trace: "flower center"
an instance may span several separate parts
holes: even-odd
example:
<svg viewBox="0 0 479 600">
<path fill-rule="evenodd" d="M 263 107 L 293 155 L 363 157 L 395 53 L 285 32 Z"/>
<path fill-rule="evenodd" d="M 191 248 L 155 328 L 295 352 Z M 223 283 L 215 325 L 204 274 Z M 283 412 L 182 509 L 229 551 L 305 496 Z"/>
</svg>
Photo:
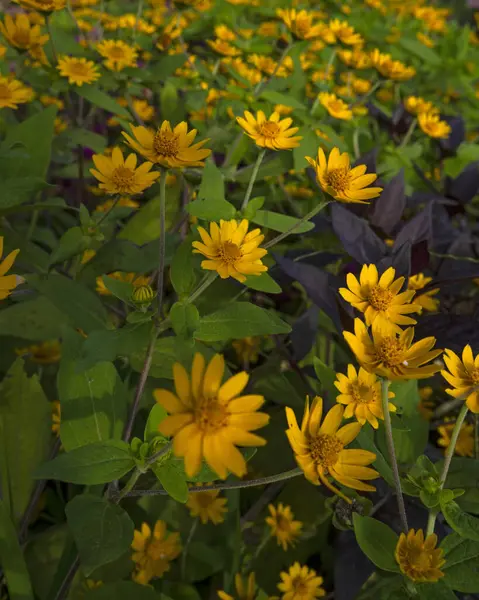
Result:
<svg viewBox="0 0 479 600">
<path fill-rule="evenodd" d="M 310 452 L 315 462 L 317 462 L 320 466 L 325 467 L 331 466 L 337 462 L 339 454 L 343 448 L 343 445 L 337 437 L 327 434 L 322 434 L 317 436 L 310 441 Z"/>
<path fill-rule="evenodd" d="M 222 428 L 227 424 L 227 413 L 224 406 L 218 402 L 217 398 L 201 398 L 196 407 L 194 414 L 194 419 L 197 426 L 205 433 L 210 433 Z"/>
<path fill-rule="evenodd" d="M 274 138 L 280 133 L 280 129 L 277 123 L 271 121 L 267 121 L 260 124 L 258 128 L 260 134 L 267 138 Z"/>
<path fill-rule="evenodd" d="M 165 132 L 158 131 L 154 137 L 153 146 L 156 152 L 160 155 L 168 157 L 176 157 L 179 151 L 179 141 L 178 136 L 170 132 L 164 131 Z"/>
<path fill-rule="evenodd" d="M 424 551 L 423 548 L 415 548 L 410 550 L 409 562 L 413 568 L 419 571 L 423 571 L 428 570 L 431 566 L 431 558 L 430 554 Z"/>
<path fill-rule="evenodd" d="M 14 34 L 13 39 L 15 43 L 16 44 L 21 47 L 26 47 L 31 44 L 30 43 L 30 34 L 29 30 L 25 29 L 17 29 Z"/>
<path fill-rule="evenodd" d="M 84 63 L 75 61 L 75 62 L 70 63 L 69 67 L 68 67 L 71 74 L 78 76 L 85 77 L 89 75 L 89 69 Z"/>
<path fill-rule="evenodd" d="M 479 385 L 479 368 L 477 367 L 472 370 L 470 375 L 474 385 Z"/>
<path fill-rule="evenodd" d="M 298 576 L 292 579 L 292 586 L 294 590 L 294 597 L 298 596 L 299 598 L 309 596 L 308 592 L 309 592 L 307 584 L 301 576 Z"/>
<path fill-rule="evenodd" d="M 12 96 L 11 89 L 7 86 L 9 85 L 0 84 L 0 99 L 5 100 L 10 100 Z"/>
<path fill-rule="evenodd" d="M 148 545 L 146 551 L 148 558 L 155 561 L 161 559 L 168 559 L 168 555 L 165 551 L 163 542 L 158 540 L 152 540 Z"/>
<path fill-rule="evenodd" d="M 234 264 L 237 260 L 241 258 L 241 249 L 237 245 L 229 241 L 227 241 L 219 246 L 218 251 L 219 258 L 224 262 L 230 264 Z"/>
<path fill-rule="evenodd" d="M 394 297 L 392 292 L 377 285 L 370 290 L 368 299 L 370 303 L 376 310 L 381 311 L 386 311 L 389 307 Z"/>
<path fill-rule="evenodd" d="M 210 492 L 197 492 L 195 495 L 195 500 L 200 507 L 204 509 L 208 508 L 215 502 L 216 496 Z"/>
<path fill-rule="evenodd" d="M 383 339 L 376 349 L 377 358 L 387 367 L 394 367 L 403 363 L 404 350 L 405 350 L 403 343 L 398 338 L 390 336 Z"/>
<path fill-rule="evenodd" d="M 304 19 L 302 20 L 296 20 L 295 25 L 296 30 L 299 36 L 303 36 L 307 34 L 309 32 L 310 28 L 310 24 L 308 19 Z"/>
<path fill-rule="evenodd" d="M 109 49 L 109 54 L 111 59 L 116 60 L 122 60 L 125 58 L 125 54 L 124 49 L 118 46 L 114 46 Z"/>
<path fill-rule="evenodd" d="M 120 189 L 129 189 L 132 183 L 134 176 L 134 172 L 130 169 L 123 166 L 119 166 L 113 171 L 112 175 L 112 179 L 116 186 Z"/>
<path fill-rule="evenodd" d="M 350 393 L 355 403 L 368 404 L 374 402 L 376 394 L 374 389 L 358 382 L 353 382 L 350 387 Z"/>
<path fill-rule="evenodd" d="M 349 186 L 349 170 L 344 167 L 339 168 L 331 169 L 327 172 L 325 177 L 327 185 L 328 185 L 336 191 L 343 192 L 347 190 Z"/>
<path fill-rule="evenodd" d="M 277 529 L 285 533 L 289 533 L 291 529 L 290 524 L 290 520 L 285 517 L 281 515 L 277 517 Z"/>
</svg>

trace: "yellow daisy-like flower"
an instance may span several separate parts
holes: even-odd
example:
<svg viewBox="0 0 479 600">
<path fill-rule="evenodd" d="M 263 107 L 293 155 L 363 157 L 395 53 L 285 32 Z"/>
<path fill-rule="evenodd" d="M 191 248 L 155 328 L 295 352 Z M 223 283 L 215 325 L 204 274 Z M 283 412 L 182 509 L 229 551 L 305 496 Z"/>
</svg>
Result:
<svg viewBox="0 0 479 600">
<path fill-rule="evenodd" d="M 301 40 L 317 38 L 321 35 L 322 29 L 322 24 L 318 25 L 313 25 L 313 15 L 305 10 L 287 9 L 277 9 L 276 13 L 283 21 L 286 26 L 291 32 L 295 38 Z"/>
<path fill-rule="evenodd" d="M 371 52 L 371 58 L 372 66 L 384 77 L 396 81 L 405 81 L 411 78 L 416 74 L 416 70 L 412 67 L 408 67 L 400 61 L 392 59 L 391 55 L 385 53 L 381 53 L 377 48 Z"/>
<path fill-rule="evenodd" d="M 276 508 L 272 503 L 268 507 L 270 514 L 265 520 L 270 528 L 272 536 L 276 537 L 277 542 L 285 552 L 289 545 L 294 546 L 296 542 L 296 538 L 300 535 L 303 526 L 301 522 L 294 520 L 294 515 L 290 506 L 279 503 Z"/>
<path fill-rule="evenodd" d="M 122 133 L 130 147 L 150 161 L 170 168 L 204 166 L 204 160 L 211 154 L 211 150 L 201 147 L 210 140 L 206 139 L 192 145 L 197 133 L 196 128 L 188 132 L 188 126 L 186 122 L 181 122 L 172 129 L 170 122 L 165 120 L 157 131 L 141 126 L 130 126 L 133 137 L 124 132 Z"/>
<path fill-rule="evenodd" d="M 236 598 L 222 590 L 217 592 L 219 600 L 255 600 L 256 594 L 256 586 L 255 575 L 253 571 L 244 582 L 242 575 L 237 573 L 235 576 L 235 582 Z"/>
<path fill-rule="evenodd" d="M 50 36 L 41 34 L 41 30 L 39 25 L 32 25 L 26 14 L 16 14 L 15 19 L 10 15 L 6 13 L 4 22 L 0 22 L 0 31 L 8 43 L 13 47 L 23 50 L 28 50 L 34 47 L 38 47 L 44 45 L 48 40 Z"/>
<path fill-rule="evenodd" d="M 52 340 L 43 342 L 19 349 L 15 349 L 16 355 L 26 357 L 34 363 L 44 365 L 57 363 L 61 358 L 61 344 L 59 340 Z"/>
<path fill-rule="evenodd" d="M 225 25 L 217 25 L 214 29 L 216 37 L 222 40 L 229 41 L 234 41 L 237 37 L 235 33 L 229 28 Z"/>
<path fill-rule="evenodd" d="M 113 71 L 120 71 L 127 67 L 136 67 L 138 55 L 137 50 L 133 47 L 120 40 L 105 40 L 97 44 L 96 48 L 100 55 L 107 59 L 103 62 L 107 68 Z"/>
<path fill-rule="evenodd" d="M 135 273 L 125 273 L 117 271 L 117 272 L 108 273 L 108 277 L 127 283 L 131 283 L 135 289 L 145 286 L 151 285 L 152 277 L 138 275 Z M 101 295 L 111 295 L 111 293 L 105 285 L 102 275 L 96 278 L 96 291 Z"/>
<path fill-rule="evenodd" d="M 454 453 L 459 456 L 468 457 L 473 457 L 475 444 L 474 437 L 474 425 L 469 423 L 463 422 L 459 431 L 459 434 L 455 444 Z M 437 441 L 437 444 L 447 450 L 451 442 L 451 436 L 456 422 L 451 422 L 436 428 L 440 437 Z"/>
<path fill-rule="evenodd" d="M 438 109 L 434 106 L 432 102 L 424 100 L 423 97 L 409 96 L 404 100 L 404 105 L 406 109 L 409 113 L 417 115 L 425 112 L 428 113 L 438 112 Z"/>
<path fill-rule="evenodd" d="M 339 39 L 343 43 L 347 45 L 356 46 L 360 46 L 364 44 L 364 40 L 362 36 L 356 32 L 352 26 L 346 21 L 341 21 L 338 19 L 334 19 L 329 21 L 328 26 L 329 31 L 333 33 L 335 37 Z"/>
<path fill-rule="evenodd" d="M 358 372 L 353 365 L 348 365 L 347 372 L 347 376 L 340 373 L 337 374 L 337 380 L 334 384 L 340 393 L 335 400 L 339 403 L 346 405 L 344 413 L 344 418 L 350 418 L 354 416 L 362 426 L 368 421 L 376 430 L 378 427 L 378 419 L 384 420 L 384 416 L 381 399 L 381 383 L 374 373 L 370 373 L 361 367 Z M 397 409 L 392 403 L 388 403 L 389 411 L 394 413 Z M 394 398 L 395 394 L 389 390 L 387 398 Z"/>
<path fill-rule="evenodd" d="M 243 53 L 239 49 L 233 46 L 228 42 L 224 40 L 220 39 L 213 40 L 207 40 L 208 45 L 212 48 L 215 52 L 224 56 L 232 57 L 241 55 Z"/>
<path fill-rule="evenodd" d="M 52 421 L 51 430 L 58 438 L 60 434 L 61 416 L 61 405 L 59 401 L 54 401 L 50 404 L 52 404 Z"/>
<path fill-rule="evenodd" d="M 196 241 L 192 243 L 194 253 L 201 253 L 208 259 L 201 262 L 202 269 L 217 271 L 222 279 L 232 277 L 240 282 L 244 282 L 249 275 L 259 275 L 267 270 L 267 266 L 263 265 L 261 259 L 267 254 L 267 250 L 259 247 L 265 237 L 258 228 L 248 232 L 249 222 L 245 219 L 239 222 L 233 219 L 229 221 L 221 220 L 219 224 L 211 222 L 209 234 L 202 226 L 197 228 L 203 242 Z"/>
<path fill-rule="evenodd" d="M 347 152 L 341 154 L 338 148 L 334 147 L 331 151 L 327 160 L 324 150 L 320 147 L 318 150 L 317 161 L 310 157 L 304 157 L 315 170 L 318 183 L 324 191 L 337 200 L 348 203 L 360 203 L 365 204 L 367 201 L 380 195 L 383 188 L 379 187 L 368 187 L 377 179 L 377 175 L 372 173 L 366 175 L 367 165 L 361 165 L 351 168 L 349 156 Z"/>
<path fill-rule="evenodd" d="M 469 344 L 464 347 L 461 360 L 457 354 L 449 349 L 445 349 L 443 358 L 447 369 L 442 370 L 441 374 L 452 387 L 445 390 L 447 394 L 456 398 L 465 397 L 468 408 L 474 413 L 479 414 L 479 354 L 474 358 L 471 347 Z"/>
<path fill-rule="evenodd" d="M 34 92 L 32 88 L 26 86 L 18 80 L 0 76 L 0 108 L 6 108 L 17 109 L 19 104 L 28 103 L 34 98 Z"/>
<path fill-rule="evenodd" d="M 6 275 L 13 265 L 16 258 L 20 251 L 21 250 L 17 249 L 8 254 L 2 261 L 1 258 L 3 254 L 4 237 L 0 235 L 0 300 L 7 298 L 14 289 L 22 282 L 22 278 L 14 274 Z"/>
<path fill-rule="evenodd" d="M 261 338 L 256 336 L 254 337 L 248 336 L 248 337 L 232 341 L 232 345 L 238 358 L 242 363 L 255 363 L 258 359 L 261 342 Z"/>
<path fill-rule="evenodd" d="M 92 158 L 96 169 L 89 169 L 93 176 L 100 181 L 99 187 L 109 194 L 116 194 L 129 196 L 141 193 L 146 189 L 150 187 L 161 174 L 158 172 L 150 172 L 153 165 L 151 162 L 146 162 L 137 167 L 137 154 L 131 153 L 125 160 L 122 152 L 118 147 L 114 147 L 111 157 L 95 153 Z"/>
<path fill-rule="evenodd" d="M 422 272 L 416 275 L 410 276 L 408 282 L 408 289 L 416 292 L 416 295 L 414 299 L 414 303 L 426 311 L 435 312 L 439 306 L 439 300 L 432 297 L 439 292 L 439 288 L 430 289 L 423 293 L 419 294 L 417 293 L 425 287 L 432 281 L 432 277 L 427 277 Z"/>
<path fill-rule="evenodd" d="M 405 281 L 404 277 L 395 278 L 395 269 L 390 267 L 379 277 L 377 267 L 373 264 L 362 266 L 359 280 L 351 273 L 347 274 L 347 288 L 340 288 L 339 292 L 343 298 L 355 308 L 364 314 L 366 325 L 381 329 L 386 333 L 401 333 L 401 326 L 417 324 L 415 320 L 406 315 L 412 313 L 421 313 L 421 307 L 416 304 L 410 304 L 415 293 L 413 289 L 400 293 Z"/>
<path fill-rule="evenodd" d="M 59 57 L 57 69 L 59 70 L 61 76 L 66 77 L 71 85 L 77 85 L 81 87 L 84 84 L 90 84 L 96 81 L 101 76 L 95 63 L 85 58 L 77 58 L 64 55 L 64 56 Z"/>
<path fill-rule="evenodd" d="M 215 525 L 224 522 L 225 518 L 227 499 L 223 497 L 219 497 L 220 491 L 218 490 L 208 490 L 199 492 L 190 493 L 186 505 L 189 508 L 191 517 L 199 517 L 203 525 L 211 521 Z"/>
<path fill-rule="evenodd" d="M 135 571 L 132 577 L 135 582 L 146 586 L 152 578 L 161 578 L 170 568 L 170 562 L 177 558 L 181 551 L 181 543 L 179 533 L 167 533 L 165 521 L 157 520 L 152 533 L 150 526 L 146 523 L 142 523 L 141 530 L 135 530 L 133 541 L 131 546 L 134 551 L 132 554 L 132 559 L 135 564 Z"/>
<path fill-rule="evenodd" d="M 321 587 L 324 581 L 322 577 L 317 575 L 316 571 L 305 566 L 301 566 L 299 562 L 295 562 L 287 572 L 280 572 L 281 582 L 277 586 L 282 593 L 281 600 L 313 600 L 316 598 L 324 597 L 326 594 L 325 589 Z"/>
<path fill-rule="evenodd" d="M 66 7 L 66 0 L 13 0 L 17 3 L 26 8 L 31 9 L 42 12 L 52 12 L 56 11 L 61 10 Z"/>
<path fill-rule="evenodd" d="M 448 138 L 451 132 L 451 126 L 445 121 L 441 120 L 440 115 L 435 112 L 423 113 L 418 115 L 418 123 L 422 131 L 431 138 L 440 139 L 444 139 Z"/>
<path fill-rule="evenodd" d="M 361 430 L 361 425 L 357 422 L 340 426 L 344 413 L 344 407 L 337 404 L 326 414 L 322 423 L 323 401 L 321 397 L 315 396 L 310 410 L 308 397 L 306 403 L 301 428 L 298 427 L 296 417 L 292 409 L 287 406 L 286 413 L 289 428 L 286 433 L 298 464 L 309 481 L 316 485 L 323 484 L 336 494 L 350 502 L 328 479 L 328 474 L 343 486 L 364 491 L 376 491 L 372 485 L 364 483 L 364 480 L 376 479 L 379 475 L 377 471 L 367 466 L 375 461 L 376 455 L 370 451 L 344 448 L 355 439 Z"/>
<path fill-rule="evenodd" d="M 348 332 L 343 332 L 344 337 L 361 365 L 368 371 L 391 380 L 412 379 L 422 379 L 430 377 L 442 368 L 437 364 L 426 364 L 438 357 L 443 351 L 439 349 L 432 350 L 436 340 L 431 336 L 423 339 L 413 344 L 414 328 L 408 328 L 399 334 L 388 334 L 379 329 L 373 329 L 371 338 L 365 324 L 359 319 L 354 320 L 354 333 Z"/>
<path fill-rule="evenodd" d="M 356 46 L 353 50 L 346 49 L 342 49 L 338 50 L 338 56 L 342 62 L 348 66 L 352 67 L 356 69 L 365 69 L 370 67 L 372 63 L 370 55 Z"/>
<path fill-rule="evenodd" d="M 249 375 L 245 372 L 238 373 L 222 384 L 225 365 L 223 355 L 216 354 L 206 367 L 204 356 L 196 352 L 193 362 L 190 379 L 184 367 L 179 363 L 174 363 L 173 372 L 176 394 L 164 389 L 155 390 L 154 397 L 170 414 L 159 426 L 160 434 L 173 437 L 173 448 L 175 455 L 184 457 L 186 474 L 192 478 L 200 470 L 202 457 L 221 479 L 225 479 L 230 471 L 239 477 L 243 476 L 247 469 L 245 459 L 236 446 L 262 446 L 266 440 L 250 432 L 266 425 L 270 419 L 268 414 L 256 412 L 265 400 L 261 395 L 241 395 L 249 380 Z"/>
<path fill-rule="evenodd" d="M 349 106 L 343 100 L 339 98 L 333 93 L 324 92 L 320 92 L 318 96 L 319 101 L 321 105 L 325 107 L 328 112 L 332 117 L 343 120 L 351 120 L 353 117 L 353 113 Z"/>
<path fill-rule="evenodd" d="M 139 98 L 132 98 L 132 105 L 133 109 L 137 116 L 145 122 L 151 121 L 155 116 L 155 108 L 149 104 L 146 100 Z"/>
<path fill-rule="evenodd" d="M 423 530 L 419 529 L 416 533 L 415 529 L 410 529 L 407 534 L 401 533 L 395 552 L 395 558 L 403 574 L 413 581 L 418 582 L 436 582 L 445 575 L 440 569 L 446 562 L 443 556 L 443 549 L 436 549 L 438 539 L 436 534 L 430 534 L 425 540 Z"/>
<path fill-rule="evenodd" d="M 255 117 L 251 112 L 245 110 L 244 117 L 237 117 L 236 120 L 250 138 L 254 140 L 257 146 L 274 150 L 286 150 L 298 147 L 302 137 L 300 136 L 293 137 L 298 130 L 298 127 L 291 127 L 292 122 L 291 118 L 280 119 L 280 114 L 274 111 L 267 120 L 264 112 L 260 110 Z"/>
</svg>

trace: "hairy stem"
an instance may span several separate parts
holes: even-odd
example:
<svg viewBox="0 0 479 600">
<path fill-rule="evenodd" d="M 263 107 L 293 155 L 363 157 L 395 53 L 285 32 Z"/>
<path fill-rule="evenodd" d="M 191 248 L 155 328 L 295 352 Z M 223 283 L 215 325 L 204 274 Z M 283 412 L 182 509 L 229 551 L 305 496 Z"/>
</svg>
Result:
<svg viewBox="0 0 479 600">
<path fill-rule="evenodd" d="M 165 260 L 166 252 L 166 227 L 165 223 L 166 219 L 166 188 L 167 170 L 162 168 L 160 179 L 160 227 L 159 250 L 158 265 L 157 288 L 157 300 L 158 298 L 157 312 L 158 318 L 161 319 L 161 314 L 163 301 L 164 283 Z"/>
<path fill-rule="evenodd" d="M 187 539 L 183 548 L 181 560 L 181 580 L 186 582 L 186 570 L 187 562 L 188 550 L 197 528 L 199 523 L 199 518 L 197 517 L 194 521 L 191 528 Z"/>
<path fill-rule="evenodd" d="M 300 219 L 291 227 L 285 232 L 280 234 L 263 246 L 266 250 L 271 247 L 280 242 L 293 233 L 304 223 L 308 221 L 312 218 L 328 205 L 329 203 L 327 200 L 326 202 L 320 203 L 303 217 Z"/>
<path fill-rule="evenodd" d="M 244 211 L 246 208 L 250 199 L 255 181 L 261 164 L 266 153 L 266 149 L 262 149 L 259 154 L 255 163 L 248 186 L 246 193 L 241 206 L 241 210 Z"/>
</svg>

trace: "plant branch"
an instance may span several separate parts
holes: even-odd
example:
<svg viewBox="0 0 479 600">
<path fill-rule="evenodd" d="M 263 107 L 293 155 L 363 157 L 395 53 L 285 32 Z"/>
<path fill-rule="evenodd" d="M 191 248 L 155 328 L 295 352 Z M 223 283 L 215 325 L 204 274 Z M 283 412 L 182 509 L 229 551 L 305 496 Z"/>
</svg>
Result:
<svg viewBox="0 0 479 600">
<path fill-rule="evenodd" d="M 167 169 L 161 169 L 160 184 L 160 227 L 159 250 L 158 266 L 157 289 L 157 297 L 158 301 L 157 312 L 158 319 L 161 319 L 161 314 L 163 301 L 164 285 L 165 258 L 166 254 L 166 227 L 165 223 L 166 219 L 166 189 Z"/>
<path fill-rule="evenodd" d="M 281 67 L 284 61 L 291 50 L 294 44 L 295 43 L 290 43 L 284 50 L 272 73 L 270 77 L 266 79 L 262 79 L 258 84 L 253 92 L 253 96 L 257 97 L 270 83 L 276 75 Z"/>
<path fill-rule="evenodd" d="M 275 245 L 283 240 L 291 234 L 295 232 L 302 224 L 308 221 L 312 218 L 328 205 L 330 201 L 324 201 L 326 202 L 320 203 L 303 217 L 300 219 L 291 227 L 286 231 L 280 234 L 263 246 L 263 248 L 267 249 Z"/>
<path fill-rule="evenodd" d="M 241 206 L 241 210 L 244 211 L 246 208 L 250 199 L 255 181 L 261 164 L 266 153 L 266 149 L 263 148 L 258 155 L 257 159 L 254 166 L 248 186 L 246 193 Z"/>
<path fill-rule="evenodd" d="M 198 526 L 199 522 L 199 516 L 194 521 L 189 533 L 189 534 L 182 551 L 181 564 L 180 570 L 182 582 L 187 580 L 186 575 L 186 571 L 188 550 L 190 545 Z"/>
</svg>

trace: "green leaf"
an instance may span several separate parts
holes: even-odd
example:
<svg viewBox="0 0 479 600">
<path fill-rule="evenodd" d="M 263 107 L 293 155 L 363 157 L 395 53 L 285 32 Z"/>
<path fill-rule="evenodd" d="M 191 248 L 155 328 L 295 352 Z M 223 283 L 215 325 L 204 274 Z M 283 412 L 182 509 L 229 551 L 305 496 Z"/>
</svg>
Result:
<svg viewBox="0 0 479 600">
<path fill-rule="evenodd" d="M 179 122 L 177 116 L 179 105 L 179 101 L 177 89 L 171 81 L 166 81 L 160 92 L 160 107 L 162 118 L 166 119 L 172 122 Z"/>
<path fill-rule="evenodd" d="M 192 338 L 198 326 L 200 319 L 198 309 L 192 304 L 186 304 L 179 302 L 173 304 L 170 310 L 169 317 L 171 321 L 173 329 L 178 336 L 185 338 Z"/>
<path fill-rule="evenodd" d="M 105 137 L 86 129 L 68 129 L 57 137 L 61 139 L 64 138 L 70 145 L 78 145 L 90 149 L 99 154 L 103 153 L 107 145 L 107 141 Z"/>
<path fill-rule="evenodd" d="M 64 314 L 68 317 L 72 325 L 81 329 L 88 333 L 97 329 L 104 329 L 106 326 L 107 315 L 104 307 L 100 299 L 89 289 L 79 282 L 70 279 L 62 275 L 51 274 L 47 277 L 35 275 L 31 275 L 27 276 L 28 283 L 44 295 Z"/>
<path fill-rule="evenodd" d="M 168 413 L 164 407 L 158 403 L 155 403 L 151 409 L 149 414 L 145 428 L 144 435 L 144 441 L 151 442 L 154 438 L 159 436 L 159 431 L 158 431 L 160 423 L 166 418 Z"/>
<path fill-rule="evenodd" d="M 297 223 L 298 223 L 299 219 L 286 215 L 265 210 L 258 210 L 255 216 L 250 220 L 255 224 L 283 233 L 287 231 Z M 294 230 L 293 234 L 298 234 L 307 232 L 314 228 L 314 223 L 310 222 L 305 222 L 300 225 Z"/>
<path fill-rule="evenodd" d="M 66 322 L 66 316 L 61 312 L 45 297 L 40 296 L 32 300 L 21 302 L 17 304 L 5 307 L 0 312 L 0 330 L 3 336 L 11 336 L 36 341 L 42 341 L 60 337 L 62 331 L 62 327 Z"/>
<path fill-rule="evenodd" d="M 134 525 L 127 513 L 120 507 L 105 500 L 107 499 L 87 494 L 77 496 L 66 505 L 65 509 L 68 525 L 73 535 L 80 557 L 81 565 L 87 577 L 97 568 L 113 561 L 129 551 L 133 539 Z"/>
<path fill-rule="evenodd" d="M 321 385 L 321 390 L 324 394 L 326 391 L 331 401 L 335 399 L 338 394 L 338 391 L 334 383 L 336 380 L 336 372 L 317 357 L 313 357 L 313 364 L 316 375 Z"/>
<path fill-rule="evenodd" d="M 185 240 L 180 244 L 173 257 L 171 265 L 170 276 L 171 282 L 175 291 L 180 297 L 188 295 L 192 290 L 195 284 L 196 280 L 193 264 L 193 259 L 192 246 L 193 236 L 187 236 Z"/>
<path fill-rule="evenodd" d="M 131 303 L 132 295 L 135 289 L 132 283 L 126 281 L 122 281 L 114 278 L 107 275 L 103 275 L 102 279 L 106 287 L 111 293 L 113 295 L 127 304 Z"/>
<path fill-rule="evenodd" d="M 356 438 L 355 443 L 357 443 L 360 448 L 370 451 L 376 454 L 376 458 L 372 466 L 379 472 L 381 476 L 389 485 L 394 486 L 394 479 L 391 467 L 383 455 L 376 446 L 374 442 L 374 434 L 371 427 L 362 426 L 361 430 Z"/>
<path fill-rule="evenodd" d="M 282 104 L 290 107 L 294 109 L 306 110 L 306 106 L 302 103 L 294 98 L 290 95 L 283 94 L 275 91 L 270 91 L 266 90 L 259 95 L 263 98 L 274 104 Z"/>
<path fill-rule="evenodd" d="M 81 253 L 90 246 L 91 237 L 84 235 L 82 229 L 79 227 L 74 227 L 67 230 L 62 236 L 57 247 L 52 254 L 50 260 L 50 266 L 66 260 Z"/>
<path fill-rule="evenodd" d="M 124 442 L 112 440 L 82 446 L 61 455 L 44 464 L 36 472 L 36 479 L 48 479 L 59 480 L 71 483 L 93 485 L 104 484 L 120 478 L 126 474 L 135 466 L 135 462 L 129 451 L 129 446 Z"/>
<path fill-rule="evenodd" d="M 195 334 L 196 339 L 207 342 L 224 341 L 231 339 L 240 339 L 245 337 L 278 334 L 285 334 L 291 332 L 291 327 L 283 321 L 273 312 L 247 302 L 232 302 L 223 309 L 203 317 Z"/>
<path fill-rule="evenodd" d="M 115 99 L 92 84 L 87 86 L 74 87 L 74 91 L 80 96 L 84 98 L 94 105 L 127 120 L 131 119 L 131 115 L 126 109 L 118 104 Z"/>
<path fill-rule="evenodd" d="M 477 474 L 479 471 L 479 460 L 465 457 L 453 457 L 450 466 L 445 484 L 445 487 L 450 489 L 461 488 L 465 490 L 465 494 L 458 499 L 458 503 L 464 511 L 479 514 L 479 492 L 477 484 Z M 442 472 L 444 461 L 442 460 L 435 464 L 439 472 Z"/>
<path fill-rule="evenodd" d="M 473 540 L 479 542 L 479 518 L 469 515 L 462 510 L 457 503 L 453 501 L 445 502 L 441 501 L 441 509 L 448 524 L 459 534 L 464 538 Z"/>
<path fill-rule="evenodd" d="M 34 485 L 34 473 L 48 454 L 51 440 L 51 406 L 45 396 L 37 375 L 29 378 L 24 370 L 24 363 L 21 358 L 17 358 L 4 377 L 0 389 L 0 479 L 3 500 L 15 521 L 20 519 L 28 504 Z"/>
<path fill-rule="evenodd" d="M 86 600 L 144 600 L 162 600 L 162 596 L 155 592 L 154 587 L 141 585 L 130 581 L 117 581 L 117 582 L 105 584 L 97 588 L 92 590 L 85 595 Z"/>
<path fill-rule="evenodd" d="M 412 54 L 423 60 L 431 66 L 440 66 L 442 63 L 441 57 L 433 50 L 429 48 L 417 40 L 406 38 L 401 38 L 398 43 L 406 50 Z"/>
<path fill-rule="evenodd" d="M 354 530 L 358 544 L 366 556 L 379 568 L 386 571 L 399 572 L 400 570 L 398 565 L 394 558 L 395 550 L 398 540 L 398 536 L 385 524 L 377 520 L 370 517 L 363 517 L 354 512 L 353 517 Z"/>
<path fill-rule="evenodd" d="M 262 164 L 258 172 L 257 181 L 261 181 L 266 177 L 275 177 L 284 174 L 293 168 L 293 160 L 292 153 L 286 152 L 281 152 L 279 153 L 274 153 L 271 159 L 265 159 Z M 240 183 L 248 184 L 254 167 L 251 163 L 249 166 L 241 169 L 232 176 L 232 179 Z"/>
<path fill-rule="evenodd" d="M 294 168 L 296 171 L 300 171 L 310 164 L 305 159 L 306 156 L 315 157 L 317 154 L 319 144 L 318 137 L 310 127 L 302 127 L 296 135 L 303 136 L 299 146 L 293 149 Z"/>
<path fill-rule="evenodd" d="M 23 202 L 29 200 L 36 195 L 36 193 L 47 187 L 54 187 L 47 184 L 41 177 L 28 177 L 12 178 L 2 181 L 2 196 L 0 200 L 0 207 L 4 215 L 10 208 L 14 213 L 14 207 L 16 207 Z M 19 211 L 20 211 L 22 207 L 18 207 Z"/>
<path fill-rule="evenodd" d="M 160 221 L 159 214 L 160 200 L 159 196 L 155 196 L 138 210 L 129 220 L 118 235 L 118 239 L 127 240 L 139 245 L 146 244 L 160 238 Z M 171 187 L 167 186 L 166 191 L 166 218 L 167 232 L 176 214 L 179 197 L 179 186 Z M 173 236 L 167 234 L 166 245 L 168 246 Z M 166 255 L 171 257 L 171 252 Z"/>
<path fill-rule="evenodd" d="M 173 458 L 161 464 L 152 466 L 153 471 L 163 487 L 173 499 L 181 503 L 186 503 L 188 499 L 188 487 L 184 470 L 182 465 L 178 465 L 178 461 Z"/>
<path fill-rule="evenodd" d="M 193 348 L 184 341 L 176 337 L 168 337 L 162 338 L 156 342 L 152 358 L 152 365 L 150 371 L 151 377 L 173 379 L 172 369 L 175 362 L 182 362 L 183 364 L 188 361 L 192 354 Z M 131 367 L 136 371 L 141 372 L 144 365 L 147 341 L 145 347 L 138 351 L 136 350 L 129 355 Z"/>
<path fill-rule="evenodd" d="M 236 208 L 230 203 L 225 200 L 224 179 L 223 175 L 212 160 L 206 162 L 203 172 L 202 180 L 200 186 L 197 199 L 187 205 L 186 208 L 189 214 L 198 218 L 210 221 L 218 221 L 222 219 L 228 220 L 233 218 L 236 213 Z"/>
<path fill-rule="evenodd" d="M 34 596 L 30 581 L 29 574 L 25 562 L 22 550 L 20 546 L 15 528 L 10 518 L 8 510 L 4 502 L 0 498 L 0 560 L 6 581 L 9 600 L 34 600 Z"/>
<path fill-rule="evenodd" d="M 185 63 L 187 59 L 184 54 L 177 54 L 173 55 L 161 56 L 157 63 L 151 67 L 151 72 L 153 76 L 153 81 L 164 81 L 168 77 L 174 73 L 177 69 L 182 67 Z"/>
<path fill-rule="evenodd" d="M 256 215 L 257 211 L 261 209 L 264 204 L 265 200 L 265 196 L 256 197 L 251 199 L 248 203 L 247 207 L 243 211 L 244 218 L 251 220 Z"/>
<path fill-rule="evenodd" d="M 258 276 L 252 275 L 247 276 L 244 285 L 248 288 L 267 293 L 277 294 L 282 292 L 281 288 L 276 282 L 268 273 L 264 272 Z"/>
<path fill-rule="evenodd" d="M 451 535 L 449 535 L 441 542 L 441 547 L 444 551 L 444 557 L 446 562 L 442 569 L 445 575 L 443 579 L 444 583 L 450 588 L 460 592 L 469 593 L 476 593 L 479 588 L 479 543 L 475 541 L 461 538 L 456 532 Z"/>
<path fill-rule="evenodd" d="M 457 600 L 457 597 L 451 589 L 442 581 L 434 583 L 414 584 L 418 594 L 417 598 L 420 600 Z"/>
</svg>

